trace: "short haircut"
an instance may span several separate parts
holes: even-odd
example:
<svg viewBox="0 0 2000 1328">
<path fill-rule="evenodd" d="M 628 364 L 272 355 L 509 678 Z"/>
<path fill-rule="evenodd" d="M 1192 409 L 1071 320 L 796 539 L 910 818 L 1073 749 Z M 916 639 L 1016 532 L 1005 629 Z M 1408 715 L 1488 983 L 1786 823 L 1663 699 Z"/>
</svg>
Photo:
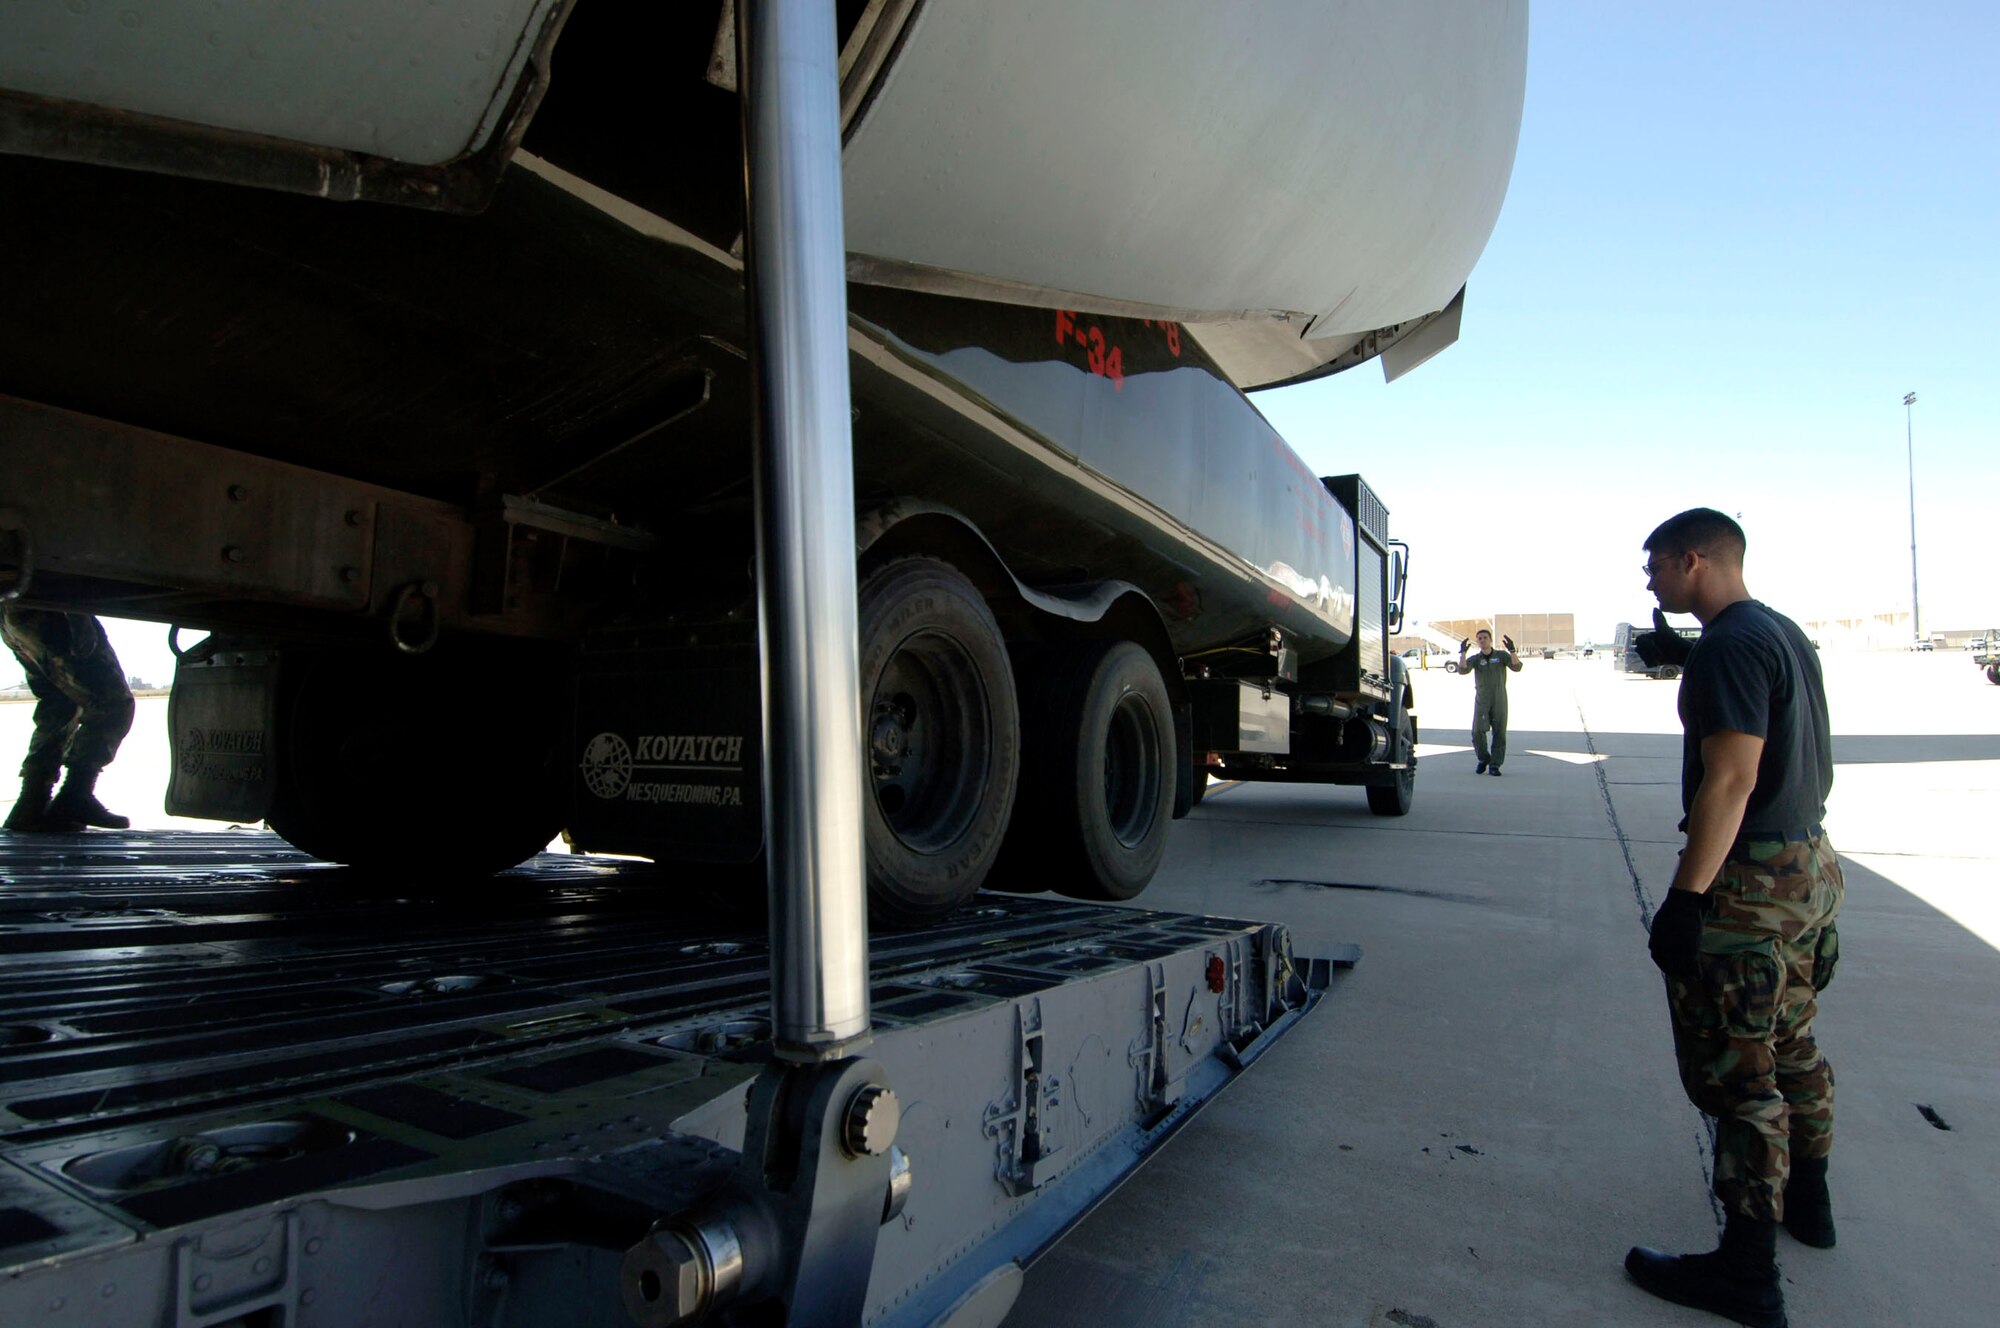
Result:
<svg viewBox="0 0 2000 1328">
<path fill-rule="evenodd" d="M 1655 528 L 1641 546 L 1648 552 L 1672 556 L 1687 552 L 1697 552 L 1741 565 L 1747 545 L 1747 540 L 1740 526 L 1726 514 L 1711 508 L 1694 508 L 1674 515 Z"/>
<path fill-rule="evenodd" d="M 1492 634 L 1489 628 L 1481 628 L 1476 630 L 1475 635 L 1485 635 L 1490 637 Z"/>
</svg>

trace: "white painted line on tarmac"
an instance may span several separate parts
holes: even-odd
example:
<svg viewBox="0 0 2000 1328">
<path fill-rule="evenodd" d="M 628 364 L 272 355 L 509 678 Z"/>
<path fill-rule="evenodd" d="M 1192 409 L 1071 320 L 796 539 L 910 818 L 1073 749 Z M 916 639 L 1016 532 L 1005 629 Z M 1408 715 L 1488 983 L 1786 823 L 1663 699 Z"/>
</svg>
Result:
<svg viewBox="0 0 2000 1328">
<path fill-rule="evenodd" d="M 1608 759 L 1608 754 L 1602 753 L 1538 750 L 1531 749 L 1528 754 L 1577 765 L 1586 765 L 1602 762 Z"/>
</svg>

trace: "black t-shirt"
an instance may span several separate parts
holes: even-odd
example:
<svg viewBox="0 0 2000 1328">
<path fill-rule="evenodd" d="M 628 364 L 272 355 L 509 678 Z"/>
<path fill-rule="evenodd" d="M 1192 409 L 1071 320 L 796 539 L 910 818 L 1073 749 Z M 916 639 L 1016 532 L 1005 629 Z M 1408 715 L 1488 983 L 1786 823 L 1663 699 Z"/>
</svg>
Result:
<svg viewBox="0 0 2000 1328">
<path fill-rule="evenodd" d="M 1755 600 L 1733 603 L 1706 625 L 1685 667 L 1678 707 L 1684 729 L 1683 808 L 1689 811 L 1704 774 L 1700 743 L 1709 734 L 1727 730 L 1763 738 L 1765 743 L 1742 823 L 1742 834 L 1804 831 L 1822 820 L 1833 779 L 1830 727 L 1822 675 L 1815 648 L 1796 623 Z"/>
</svg>

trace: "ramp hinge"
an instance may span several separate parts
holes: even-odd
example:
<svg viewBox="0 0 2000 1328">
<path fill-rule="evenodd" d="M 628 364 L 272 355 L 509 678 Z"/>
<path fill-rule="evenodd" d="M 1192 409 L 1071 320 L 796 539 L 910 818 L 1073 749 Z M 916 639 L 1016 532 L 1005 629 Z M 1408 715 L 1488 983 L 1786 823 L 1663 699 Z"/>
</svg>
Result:
<svg viewBox="0 0 2000 1328">
<path fill-rule="evenodd" d="M 1063 1104 L 1061 1079 L 1047 1073 L 1040 1001 L 1038 997 L 1016 1003 L 1017 1065 L 1010 1099 L 990 1103 L 984 1115 L 983 1132 L 998 1141 L 996 1175 L 1007 1194 L 1016 1196 L 1032 1192 L 1047 1180 L 1050 1168 L 1046 1165 L 1062 1147 L 1053 1141 L 1052 1118 Z"/>
<path fill-rule="evenodd" d="M 1179 1101 L 1184 1079 L 1173 1072 L 1173 1059 L 1170 1053 L 1176 1035 L 1170 1030 L 1168 1008 L 1168 982 L 1164 962 L 1146 964 L 1148 995 L 1147 1032 L 1131 1044 L 1127 1061 L 1137 1072 L 1136 1096 L 1148 1114 L 1162 1111 Z"/>
</svg>

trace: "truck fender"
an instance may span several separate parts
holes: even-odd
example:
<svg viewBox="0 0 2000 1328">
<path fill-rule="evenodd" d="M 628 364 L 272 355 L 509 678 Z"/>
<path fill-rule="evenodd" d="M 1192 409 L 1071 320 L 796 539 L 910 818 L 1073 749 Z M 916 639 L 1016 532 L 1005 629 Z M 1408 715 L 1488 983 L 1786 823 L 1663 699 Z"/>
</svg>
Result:
<svg viewBox="0 0 2000 1328">
<path fill-rule="evenodd" d="M 1412 715 L 1415 709 L 1414 690 L 1407 662 L 1399 656 L 1391 655 L 1389 661 L 1389 673 L 1393 698 L 1390 706 L 1389 721 L 1392 738 L 1392 760 L 1407 760 L 1413 753 L 1396 752 L 1394 745 L 1399 739 L 1402 717 Z M 1413 743 L 1415 739 L 1416 724 L 1413 716 L 1411 727 Z"/>
</svg>

